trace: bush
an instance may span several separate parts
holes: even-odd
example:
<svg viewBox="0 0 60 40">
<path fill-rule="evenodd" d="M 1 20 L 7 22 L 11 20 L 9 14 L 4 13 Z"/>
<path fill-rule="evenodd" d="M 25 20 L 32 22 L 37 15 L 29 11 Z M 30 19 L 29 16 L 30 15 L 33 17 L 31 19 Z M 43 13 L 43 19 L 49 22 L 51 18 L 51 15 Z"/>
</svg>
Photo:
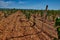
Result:
<svg viewBox="0 0 60 40">
<path fill-rule="evenodd" d="M 60 19 L 56 18 L 55 26 L 60 26 Z"/>
<path fill-rule="evenodd" d="M 60 27 L 58 27 L 57 29 L 58 35 L 59 40 L 60 38 Z"/>
</svg>

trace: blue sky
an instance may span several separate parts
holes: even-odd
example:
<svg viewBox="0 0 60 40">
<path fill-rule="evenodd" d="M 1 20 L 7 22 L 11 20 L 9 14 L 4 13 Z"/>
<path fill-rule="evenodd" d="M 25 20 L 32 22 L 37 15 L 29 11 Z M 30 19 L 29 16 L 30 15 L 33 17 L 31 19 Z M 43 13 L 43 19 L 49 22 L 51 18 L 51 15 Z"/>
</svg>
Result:
<svg viewBox="0 0 60 40">
<path fill-rule="evenodd" d="M 0 0 L 0 8 L 14 8 L 27 9 L 45 9 L 45 6 L 48 5 L 48 9 L 56 9 L 54 10 L 59 9 L 60 9 L 60 0 Z"/>
</svg>

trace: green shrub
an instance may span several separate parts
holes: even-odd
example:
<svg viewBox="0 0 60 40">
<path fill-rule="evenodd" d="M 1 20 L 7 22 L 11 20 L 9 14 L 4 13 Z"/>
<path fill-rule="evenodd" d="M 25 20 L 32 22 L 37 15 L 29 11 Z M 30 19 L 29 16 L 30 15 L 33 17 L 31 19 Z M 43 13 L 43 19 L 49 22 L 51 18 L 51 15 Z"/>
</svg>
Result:
<svg viewBox="0 0 60 40">
<path fill-rule="evenodd" d="M 60 26 L 60 19 L 56 18 L 55 26 Z"/>
<path fill-rule="evenodd" d="M 57 29 L 58 35 L 59 40 L 60 38 L 60 27 L 58 27 Z"/>
</svg>

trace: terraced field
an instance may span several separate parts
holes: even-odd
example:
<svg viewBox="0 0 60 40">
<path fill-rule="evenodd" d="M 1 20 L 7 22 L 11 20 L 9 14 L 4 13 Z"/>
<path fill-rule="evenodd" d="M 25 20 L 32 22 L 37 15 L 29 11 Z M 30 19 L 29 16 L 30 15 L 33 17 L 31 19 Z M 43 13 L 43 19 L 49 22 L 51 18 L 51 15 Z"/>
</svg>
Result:
<svg viewBox="0 0 60 40">
<path fill-rule="evenodd" d="M 24 14 L 20 11 L 17 11 L 17 12 L 11 15 L 10 15 L 6 18 L 2 18 L 2 20 L 0 20 L 0 40 L 53 40 L 54 38 L 58 38 L 57 32 L 55 28 L 53 27 L 54 23 L 52 25 L 51 22 L 46 21 L 41 18 L 39 14 L 32 14 L 30 18 L 30 20 L 28 20 Z M 2 15 L 1 17 L 3 17 Z"/>
</svg>

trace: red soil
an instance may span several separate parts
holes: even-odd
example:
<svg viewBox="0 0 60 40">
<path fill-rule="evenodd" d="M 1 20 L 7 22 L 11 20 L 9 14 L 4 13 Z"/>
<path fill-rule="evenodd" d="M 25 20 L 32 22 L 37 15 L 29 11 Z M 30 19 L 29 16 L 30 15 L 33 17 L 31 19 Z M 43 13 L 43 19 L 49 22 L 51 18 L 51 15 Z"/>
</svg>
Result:
<svg viewBox="0 0 60 40">
<path fill-rule="evenodd" d="M 0 22 L 0 40 L 53 40 L 54 37 L 58 38 L 57 32 L 56 31 L 54 27 L 50 25 L 46 22 L 42 22 L 41 19 L 40 15 L 38 14 L 32 14 L 30 18 L 30 20 L 28 20 L 24 14 L 22 12 L 18 11 L 17 12 L 13 14 L 8 16 L 7 18 L 3 18 Z M 36 18 L 34 18 L 35 15 Z M 34 23 L 35 23 L 35 24 L 34 25 Z"/>
</svg>

